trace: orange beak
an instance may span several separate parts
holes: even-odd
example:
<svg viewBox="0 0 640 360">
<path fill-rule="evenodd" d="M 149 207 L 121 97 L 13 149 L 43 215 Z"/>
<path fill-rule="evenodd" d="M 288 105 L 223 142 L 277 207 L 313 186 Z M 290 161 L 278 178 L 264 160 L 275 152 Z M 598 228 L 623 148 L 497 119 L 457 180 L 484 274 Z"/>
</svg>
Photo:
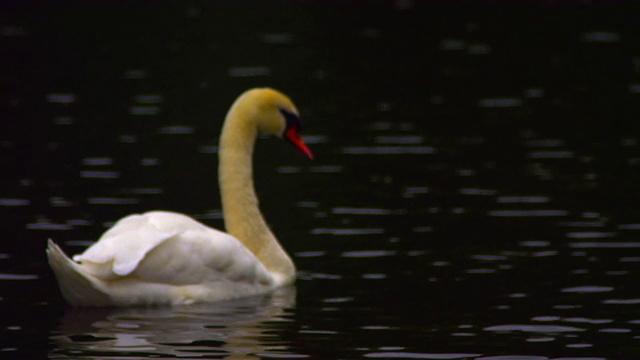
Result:
<svg viewBox="0 0 640 360">
<path fill-rule="evenodd" d="M 310 159 L 314 158 L 311 152 L 304 143 L 301 138 L 298 130 L 298 126 L 294 125 L 289 127 L 284 133 L 284 137 L 299 150 L 303 153 Z"/>
</svg>

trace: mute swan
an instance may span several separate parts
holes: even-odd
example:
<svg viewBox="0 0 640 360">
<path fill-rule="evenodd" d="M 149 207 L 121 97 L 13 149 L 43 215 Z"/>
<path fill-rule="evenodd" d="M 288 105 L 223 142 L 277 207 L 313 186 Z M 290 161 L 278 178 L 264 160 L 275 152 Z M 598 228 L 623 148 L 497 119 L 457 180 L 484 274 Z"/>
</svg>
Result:
<svg viewBox="0 0 640 360">
<path fill-rule="evenodd" d="M 161 211 L 130 215 L 120 220 L 83 253 L 70 258 L 50 239 L 48 243 L 47 255 L 64 297 L 71 305 L 86 306 L 122 306 L 170 304 L 174 305 L 223 300 L 265 293 L 293 282 L 295 278 L 295 266 L 268 227 L 259 209 L 252 178 L 252 155 L 257 134 L 263 132 L 285 138 L 308 157 L 314 158 L 299 136 L 300 122 L 297 109 L 287 96 L 273 89 L 262 88 L 247 91 L 236 100 L 228 112 L 222 130 L 219 147 L 219 180 L 226 233 L 210 228 L 183 214 Z"/>
</svg>

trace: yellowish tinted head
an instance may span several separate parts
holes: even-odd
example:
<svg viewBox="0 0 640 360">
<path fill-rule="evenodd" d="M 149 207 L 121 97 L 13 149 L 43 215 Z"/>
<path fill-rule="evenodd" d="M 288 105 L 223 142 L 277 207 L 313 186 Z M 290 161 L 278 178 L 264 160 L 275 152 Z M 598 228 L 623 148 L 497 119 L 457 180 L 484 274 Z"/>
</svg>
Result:
<svg viewBox="0 0 640 360">
<path fill-rule="evenodd" d="M 243 112 L 242 117 L 247 121 L 252 123 L 261 132 L 271 134 L 281 138 L 283 137 L 310 158 L 313 158 L 310 151 L 302 141 L 299 134 L 301 126 L 298 110 L 288 96 L 276 90 L 269 88 L 255 88 L 247 91 L 241 95 L 233 106 L 233 110 Z"/>
<path fill-rule="evenodd" d="M 298 112 L 292 101 L 284 94 L 276 90 L 269 88 L 255 88 L 247 91 L 240 96 L 237 101 L 237 105 L 243 104 L 242 108 L 248 112 L 244 118 L 249 121 L 255 121 L 255 125 L 260 132 L 271 134 L 282 137 L 287 126 L 286 120 L 283 114 L 283 110 L 298 117 Z"/>
</svg>

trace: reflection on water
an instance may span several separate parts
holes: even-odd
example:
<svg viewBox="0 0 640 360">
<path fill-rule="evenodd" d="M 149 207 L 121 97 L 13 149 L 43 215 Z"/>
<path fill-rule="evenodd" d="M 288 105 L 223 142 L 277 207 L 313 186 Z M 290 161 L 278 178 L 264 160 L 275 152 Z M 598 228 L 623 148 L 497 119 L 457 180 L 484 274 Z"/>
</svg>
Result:
<svg viewBox="0 0 640 360">
<path fill-rule="evenodd" d="M 212 304 L 202 304 L 180 307 L 101 309 L 68 308 L 60 320 L 60 324 L 51 337 L 57 348 L 50 354 L 50 358 L 104 358 L 127 354 L 128 358 L 159 357 L 211 357 L 231 359 L 255 359 L 272 356 L 296 356 L 276 336 L 278 327 L 284 327 L 292 322 L 290 312 L 295 306 L 295 287 L 286 287 L 270 295 Z"/>
</svg>

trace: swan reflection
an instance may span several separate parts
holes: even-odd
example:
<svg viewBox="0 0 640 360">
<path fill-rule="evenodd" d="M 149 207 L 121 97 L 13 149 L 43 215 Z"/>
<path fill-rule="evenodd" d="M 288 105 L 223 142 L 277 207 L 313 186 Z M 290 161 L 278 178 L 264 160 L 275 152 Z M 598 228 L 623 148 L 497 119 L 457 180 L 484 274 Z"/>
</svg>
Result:
<svg viewBox="0 0 640 360">
<path fill-rule="evenodd" d="M 58 330 L 50 338 L 56 343 L 55 358 L 108 357 L 145 358 L 149 356 L 163 356 L 190 357 L 211 356 L 229 359 L 248 359 L 259 358 L 258 354 L 271 352 L 282 353 L 288 352 L 285 342 L 277 337 L 270 328 L 285 326 L 290 320 L 291 309 L 295 308 L 295 287 L 285 287 L 278 290 L 272 294 L 223 302 L 198 304 L 174 307 L 138 308 L 69 308 L 61 318 Z"/>
</svg>

